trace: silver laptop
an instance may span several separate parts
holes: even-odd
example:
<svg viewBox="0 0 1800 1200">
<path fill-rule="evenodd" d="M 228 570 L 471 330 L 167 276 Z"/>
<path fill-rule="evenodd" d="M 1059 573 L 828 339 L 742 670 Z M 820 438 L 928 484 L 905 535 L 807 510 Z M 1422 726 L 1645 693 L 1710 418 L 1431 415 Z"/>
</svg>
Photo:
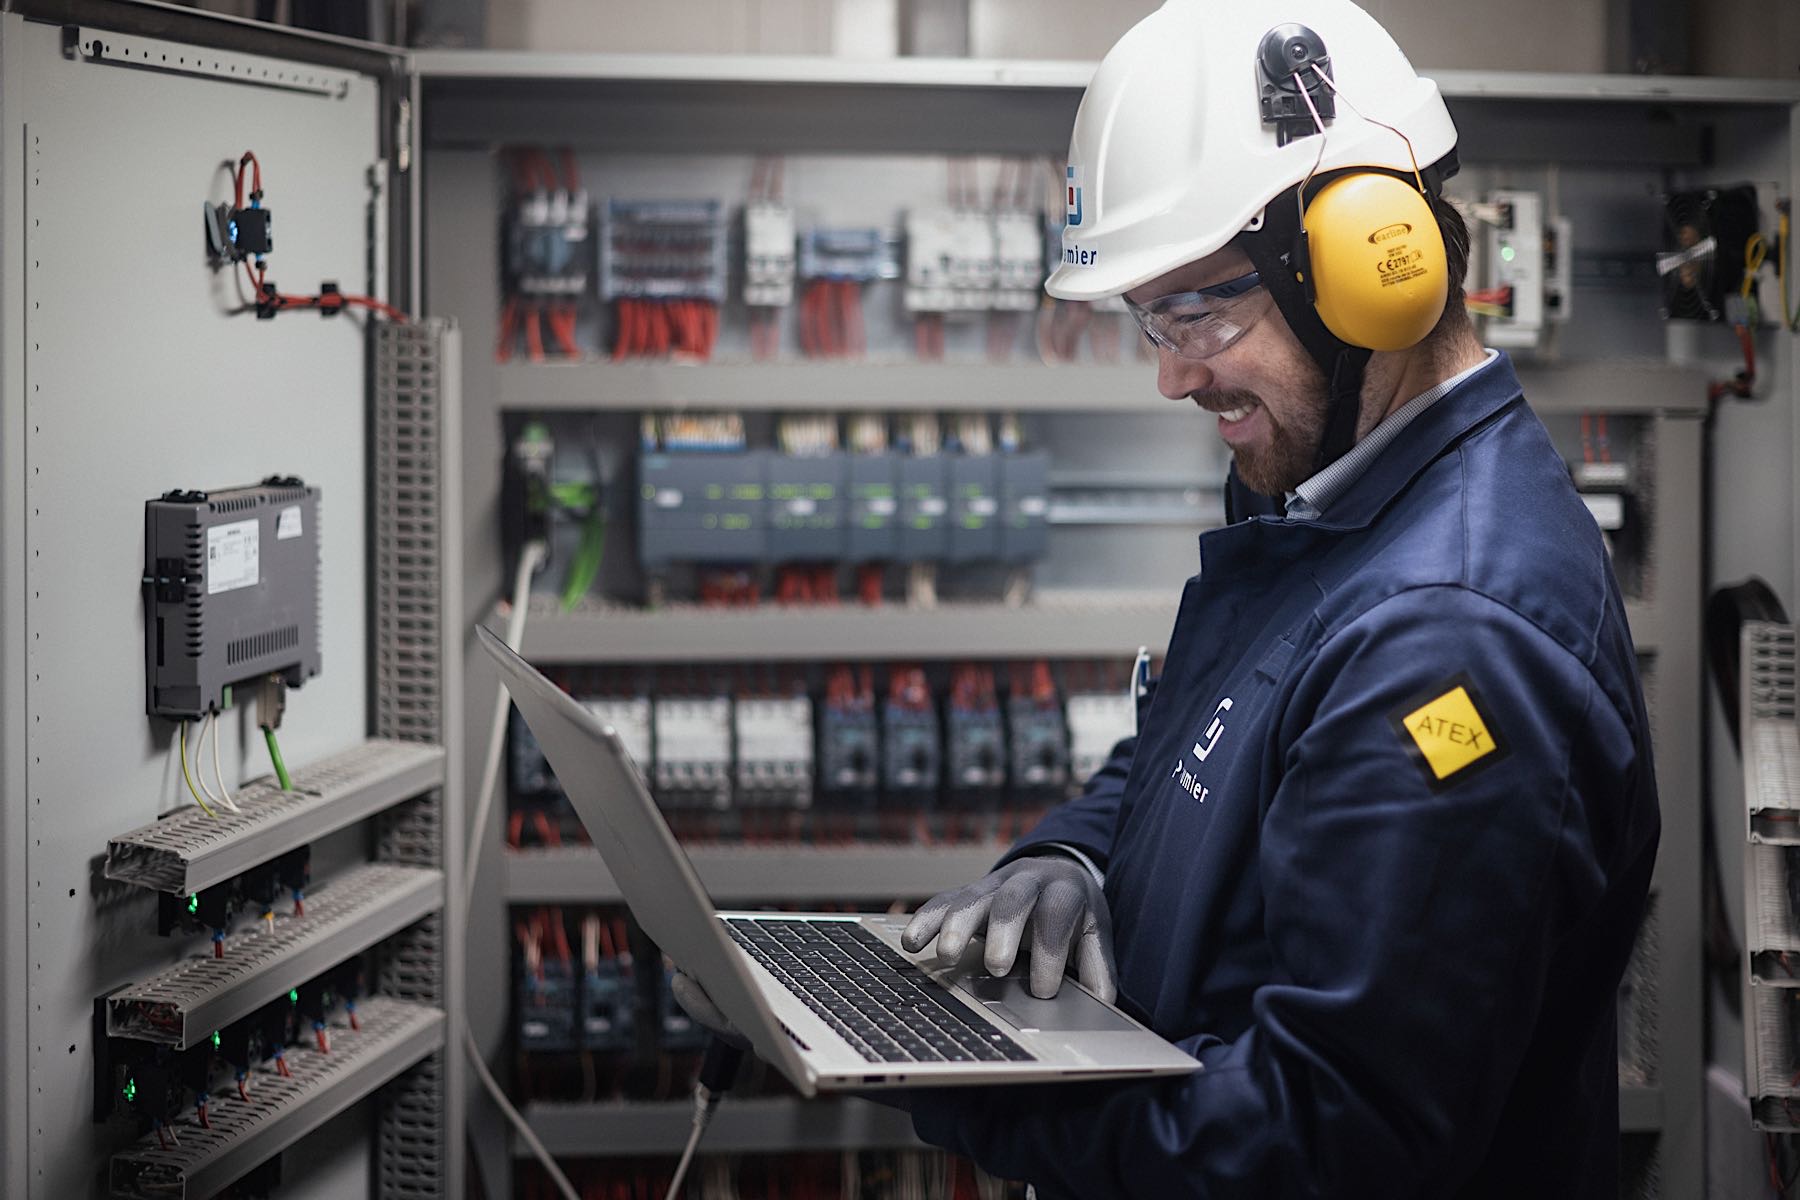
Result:
<svg viewBox="0 0 1800 1200">
<path fill-rule="evenodd" d="M 500 667 L 503 679 L 635 917 L 660 948 L 702 984 L 716 1005 L 805 1096 L 829 1090 L 1065 1081 L 1188 1073 L 1200 1067 L 1194 1059 L 1067 978 L 1053 1001 L 1033 998 L 1021 977 L 997 978 L 900 949 L 905 916 L 717 912 L 615 732 L 481 627 L 478 637 Z"/>
</svg>

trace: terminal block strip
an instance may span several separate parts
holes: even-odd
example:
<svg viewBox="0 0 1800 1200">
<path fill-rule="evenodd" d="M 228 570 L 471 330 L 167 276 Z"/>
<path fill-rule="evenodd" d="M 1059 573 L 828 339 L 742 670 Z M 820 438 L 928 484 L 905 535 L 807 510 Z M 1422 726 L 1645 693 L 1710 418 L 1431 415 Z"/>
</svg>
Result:
<svg viewBox="0 0 1800 1200">
<path fill-rule="evenodd" d="M 234 937 L 227 957 L 197 956 L 184 960 L 152 978 L 120 989 L 105 999 L 107 1035 L 163 1044 L 184 1050 L 278 996 L 297 980 L 307 979 L 355 955 L 443 906 L 443 874 L 436 870 L 377 863 L 356 867 L 309 896 L 306 916 L 276 913 L 272 932 L 258 922 L 255 929 Z"/>
<path fill-rule="evenodd" d="M 179 1143 L 164 1148 L 150 1135 L 110 1160 L 109 1194 L 139 1200 L 184 1200 L 215 1195 L 250 1170 L 291 1145 L 443 1045 L 445 1016 L 439 1009 L 383 997 L 371 997 L 358 1006 L 361 1031 L 351 1031 L 341 1016 L 332 1028 L 330 1053 L 295 1047 L 285 1055 L 292 1077 L 285 1077 L 268 1067 L 256 1068 L 248 1104 L 229 1094 L 218 1097 L 211 1107 L 208 1130 L 189 1120 L 179 1125 Z"/>
<path fill-rule="evenodd" d="M 236 797 L 242 812 L 209 817 L 196 807 L 182 808 L 161 820 L 110 841 L 104 869 L 107 878 L 165 892 L 192 894 L 442 784 L 445 774 L 445 755 L 441 746 L 373 739 L 293 773 L 293 790 L 284 792 L 267 776 L 245 786 Z"/>
</svg>

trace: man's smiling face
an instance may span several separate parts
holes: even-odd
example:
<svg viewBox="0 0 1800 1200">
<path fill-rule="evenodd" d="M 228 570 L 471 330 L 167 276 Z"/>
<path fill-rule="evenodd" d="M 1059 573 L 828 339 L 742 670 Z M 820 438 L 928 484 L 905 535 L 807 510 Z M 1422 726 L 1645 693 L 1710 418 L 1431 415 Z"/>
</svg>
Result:
<svg viewBox="0 0 1800 1200">
<path fill-rule="evenodd" d="M 1195 360 L 1158 345 L 1158 389 L 1168 399 L 1192 398 L 1202 409 L 1219 415 L 1219 433 L 1233 452 L 1240 480 L 1252 490 L 1272 496 L 1282 495 L 1310 476 L 1325 419 L 1329 388 L 1323 374 L 1271 304 L 1240 338 L 1212 356 Z M 1145 306 L 1158 298 L 1224 283 L 1252 271 L 1248 257 L 1239 247 L 1231 246 L 1171 271 L 1127 293 L 1132 302 Z"/>
</svg>

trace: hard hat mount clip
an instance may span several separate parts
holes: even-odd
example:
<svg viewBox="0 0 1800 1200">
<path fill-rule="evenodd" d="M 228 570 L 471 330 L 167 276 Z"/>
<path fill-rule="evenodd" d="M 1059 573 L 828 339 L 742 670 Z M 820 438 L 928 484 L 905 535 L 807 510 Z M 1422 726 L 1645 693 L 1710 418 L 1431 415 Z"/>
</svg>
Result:
<svg viewBox="0 0 1800 1200">
<path fill-rule="evenodd" d="M 1278 145 L 1284 146 L 1293 140 L 1322 132 L 1320 122 L 1335 118 L 1334 91 L 1326 82 L 1331 73 L 1331 62 L 1323 40 L 1314 30 L 1294 22 L 1272 27 L 1263 37 L 1257 54 L 1262 122 L 1276 128 Z"/>
</svg>

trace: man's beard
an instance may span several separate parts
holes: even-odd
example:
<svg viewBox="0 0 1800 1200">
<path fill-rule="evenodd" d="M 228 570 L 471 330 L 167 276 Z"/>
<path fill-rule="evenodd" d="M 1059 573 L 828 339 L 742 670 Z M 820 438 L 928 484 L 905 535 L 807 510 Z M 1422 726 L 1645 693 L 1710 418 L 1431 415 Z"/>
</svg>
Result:
<svg viewBox="0 0 1800 1200">
<path fill-rule="evenodd" d="M 1234 450 L 1234 460 L 1240 481 L 1251 490 L 1268 496 L 1281 497 L 1312 475 L 1324 423 L 1324 406 L 1318 403 L 1293 405 L 1280 421 L 1255 392 L 1237 390 L 1227 393 L 1210 393 L 1208 399 L 1228 401 L 1226 408 L 1232 408 L 1254 403 L 1261 408 L 1271 431 L 1265 444 Z"/>
</svg>

